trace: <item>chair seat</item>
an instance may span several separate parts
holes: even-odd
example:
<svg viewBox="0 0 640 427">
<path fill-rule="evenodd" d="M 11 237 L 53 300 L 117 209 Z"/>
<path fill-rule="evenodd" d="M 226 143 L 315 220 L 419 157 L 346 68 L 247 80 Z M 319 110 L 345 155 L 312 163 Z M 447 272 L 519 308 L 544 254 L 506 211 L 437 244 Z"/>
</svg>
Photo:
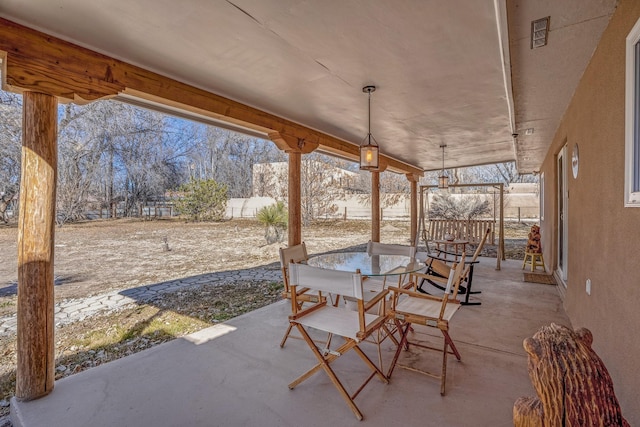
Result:
<svg viewBox="0 0 640 427">
<path fill-rule="evenodd" d="M 437 320 L 440 316 L 440 312 L 442 307 L 442 302 L 438 300 L 432 300 L 417 298 L 407 298 L 400 301 L 397 305 L 394 311 L 401 313 L 410 313 L 414 315 L 429 317 Z M 460 307 L 460 304 L 450 303 L 446 305 L 444 314 L 442 320 L 449 321 Z"/>
<path fill-rule="evenodd" d="M 347 337 L 359 342 L 360 340 L 356 335 L 360 330 L 359 319 L 359 315 L 358 311 L 354 311 L 342 308 L 338 308 L 328 305 L 323 308 L 310 313 L 297 320 L 299 324 L 319 330 L 332 333 L 336 335 Z M 365 324 L 368 325 L 377 320 L 381 316 L 365 313 Z"/>
<path fill-rule="evenodd" d="M 376 293 L 380 292 L 386 288 L 386 282 L 384 278 L 376 277 L 372 277 L 370 276 L 363 280 L 363 290 L 371 292 L 376 292 Z"/>
</svg>

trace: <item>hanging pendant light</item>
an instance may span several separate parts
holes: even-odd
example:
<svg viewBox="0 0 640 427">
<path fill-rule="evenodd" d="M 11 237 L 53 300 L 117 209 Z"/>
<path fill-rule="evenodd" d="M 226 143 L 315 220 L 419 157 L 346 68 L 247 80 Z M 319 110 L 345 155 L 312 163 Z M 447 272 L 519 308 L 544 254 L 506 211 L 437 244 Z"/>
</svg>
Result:
<svg viewBox="0 0 640 427">
<path fill-rule="evenodd" d="M 371 93 L 375 91 L 376 87 L 371 85 L 363 87 L 363 92 L 368 94 L 368 133 L 360 145 L 360 170 L 379 170 L 379 147 L 375 139 L 371 133 Z"/>
<path fill-rule="evenodd" d="M 438 188 L 441 189 L 448 189 L 449 183 L 449 179 L 445 172 L 444 163 L 445 152 L 446 144 L 443 144 L 439 146 L 442 148 L 442 167 L 441 174 L 438 178 Z"/>
</svg>

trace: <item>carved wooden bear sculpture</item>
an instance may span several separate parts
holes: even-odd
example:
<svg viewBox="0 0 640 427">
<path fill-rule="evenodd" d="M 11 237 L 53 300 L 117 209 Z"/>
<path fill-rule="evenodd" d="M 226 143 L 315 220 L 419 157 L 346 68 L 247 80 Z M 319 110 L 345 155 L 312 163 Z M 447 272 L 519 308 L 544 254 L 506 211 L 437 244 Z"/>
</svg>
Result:
<svg viewBox="0 0 640 427">
<path fill-rule="evenodd" d="M 584 328 L 575 331 L 552 323 L 550 326 L 544 326 L 531 338 L 525 339 L 523 345 L 529 356 L 528 372 L 538 397 L 519 398 L 515 403 L 513 411 L 515 426 L 542 426 L 546 427 L 569 426 L 630 426 L 622 416 L 619 404 L 615 396 L 612 382 L 608 372 L 602 361 L 591 348 L 593 339 L 590 331 Z"/>
<path fill-rule="evenodd" d="M 540 231 L 540 227 L 537 225 L 533 225 L 530 230 L 528 236 L 528 240 L 526 252 L 535 253 L 541 253 L 542 251 L 540 239 L 541 239 Z"/>
</svg>

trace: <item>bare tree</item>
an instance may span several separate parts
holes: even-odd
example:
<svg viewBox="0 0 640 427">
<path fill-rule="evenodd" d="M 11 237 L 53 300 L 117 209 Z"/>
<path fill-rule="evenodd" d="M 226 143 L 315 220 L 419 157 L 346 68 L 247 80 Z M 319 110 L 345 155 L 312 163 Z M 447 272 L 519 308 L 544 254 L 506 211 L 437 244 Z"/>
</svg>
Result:
<svg viewBox="0 0 640 427">
<path fill-rule="evenodd" d="M 404 175 L 386 171 L 380 174 L 380 208 L 386 208 L 390 207 L 407 197 L 410 191 L 409 182 Z M 358 176 L 357 193 L 360 193 L 359 199 L 362 203 L 371 206 L 371 174 L 366 171 L 360 171 Z"/>
<path fill-rule="evenodd" d="M 192 176 L 199 179 L 214 179 L 227 185 L 230 197 L 251 197 L 253 190 L 253 183 L 252 164 L 259 163 L 282 161 L 286 159 L 286 154 L 276 148 L 272 142 L 251 137 L 226 130 L 212 127 L 207 127 L 203 137 L 198 141 L 197 148 L 190 157 L 189 169 Z"/>
<path fill-rule="evenodd" d="M 8 209 L 17 205 L 16 196 L 19 190 L 20 176 L 21 148 L 21 143 L 22 133 L 21 129 L 22 115 L 22 96 L 0 91 L 0 195 L 5 202 L 4 207 L 3 218 L 8 219 L 6 212 Z M 18 216 L 14 213 L 14 219 Z"/>
<path fill-rule="evenodd" d="M 503 183 L 506 185 L 517 182 L 524 182 L 533 183 L 537 182 L 537 177 L 533 175 L 521 175 L 517 172 L 514 161 L 495 164 L 460 168 L 446 169 L 445 172 L 450 178 L 451 184 L 488 183 Z M 422 184 L 430 184 L 434 185 L 438 183 L 437 179 L 441 172 L 441 170 L 426 172 L 424 177 L 420 180 Z"/>
<path fill-rule="evenodd" d="M 338 208 L 334 201 L 345 199 L 345 189 L 349 187 L 350 183 L 350 175 L 340 168 L 343 164 L 337 159 L 317 153 L 311 153 L 303 157 L 301 168 L 301 200 L 302 220 L 304 225 L 308 225 L 312 220 L 323 216 L 336 214 Z"/>
<path fill-rule="evenodd" d="M 271 163 L 255 163 L 253 166 L 253 195 L 259 197 L 270 197 L 280 201 L 285 201 L 288 196 L 288 164 L 285 162 L 273 162 Z"/>
</svg>

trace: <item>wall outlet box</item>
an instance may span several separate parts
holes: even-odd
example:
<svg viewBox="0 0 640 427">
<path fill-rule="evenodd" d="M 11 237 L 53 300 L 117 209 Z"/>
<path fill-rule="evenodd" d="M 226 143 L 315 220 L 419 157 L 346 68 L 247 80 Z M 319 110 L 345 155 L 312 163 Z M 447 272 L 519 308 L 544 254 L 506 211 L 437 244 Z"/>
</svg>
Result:
<svg viewBox="0 0 640 427">
<path fill-rule="evenodd" d="M 588 279 L 586 281 L 586 292 L 589 296 L 591 293 L 591 281 L 592 280 Z"/>
</svg>

